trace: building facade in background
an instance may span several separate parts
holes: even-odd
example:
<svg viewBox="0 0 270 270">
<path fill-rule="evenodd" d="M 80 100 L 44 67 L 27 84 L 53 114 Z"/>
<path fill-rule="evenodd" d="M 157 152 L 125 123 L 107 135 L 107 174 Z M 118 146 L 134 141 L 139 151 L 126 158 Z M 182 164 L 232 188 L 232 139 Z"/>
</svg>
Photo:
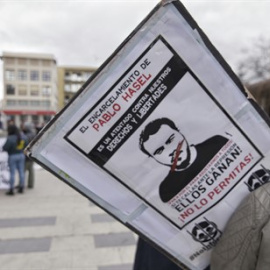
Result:
<svg viewBox="0 0 270 270">
<path fill-rule="evenodd" d="M 96 68 L 87 67 L 65 66 L 61 66 L 63 67 L 58 67 L 58 77 L 59 99 L 59 107 L 62 108 L 67 104 L 74 95 L 96 70 Z"/>
<path fill-rule="evenodd" d="M 59 110 L 58 101 L 57 76 L 57 68 L 56 61 L 53 55 L 49 54 L 21 53 L 4 52 L 1 58 L 3 62 L 3 86 L 4 94 L 2 104 L 2 113 L 5 114 L 8 120 L 14 120 L 15 124 L 19 126 L 23 122 L 32 122 L 37 126 L 42 125 L 50 120 L 53 115 Z"/>
</svg>

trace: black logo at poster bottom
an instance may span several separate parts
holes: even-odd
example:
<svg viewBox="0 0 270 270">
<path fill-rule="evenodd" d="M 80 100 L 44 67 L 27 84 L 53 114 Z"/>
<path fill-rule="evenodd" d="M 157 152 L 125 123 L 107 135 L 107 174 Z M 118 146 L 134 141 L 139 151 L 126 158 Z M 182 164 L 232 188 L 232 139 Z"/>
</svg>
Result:
<svg viewBox="0 0 270 270">
<path fill-rule="evenodd" d="M 193 260 L 205 252 L 213 248 L 216 244 L 220 237 L 221 237 L 222 233 L 218 228 L 218 227 L 214 222 L 207 220 L 209 219 L 204 218 L 204 220 L 198 223 L 197 222 L 191 232 L 187 231 L 197 243 L 198 241 L 203 247 L 190 256 L 190 259 Z"/>
<path fill-rule="evenodd" d="M 215 240 L 219 239 L 222 233 L 218 228 L 216 224 L 215 223 L 210 221 L 205 218 L 204 217 L 205 220 L 199 223 L 196 223 L 194 227 L 191 232 L 188 232 L 192 237 L 195 241 L 199 242 L 203 245 L 207 244 L 210 242 L 217 241 Z"/>
<path fill-rule="evenodd" d="M 249 178 L 245 183 L 247 186 L 249 191 L 251 192 L 255 190 L 266 183 L 270 181 L 270 170 L 266 168 L 262 165 L 261 164 L 262 169 L 256 171 L 252 173 L 252 174 Z"/>
</svg>

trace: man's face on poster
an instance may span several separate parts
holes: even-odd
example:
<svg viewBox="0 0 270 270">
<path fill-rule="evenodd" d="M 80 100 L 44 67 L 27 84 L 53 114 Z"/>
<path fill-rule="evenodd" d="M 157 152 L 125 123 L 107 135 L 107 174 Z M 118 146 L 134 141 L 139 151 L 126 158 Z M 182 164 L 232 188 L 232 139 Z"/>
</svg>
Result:
<svg viewBox="0 0 270 270">
<path fill-rule="evenodd" d="M 144 142 L 144 147 L 147 151 L 156 161 L 160 163 L 171 167 L 173 164 L 176 157 L 177 149 L 179 144 L 182 143 L 181 149 L 178 156 L 176 164 L 176 169 L 185 168 L 189 163 L 190 158 L 190 154 L 189 147 L 183 135 L 178 131 L 165 124 L 163 124 L 155 134 L 151 135 L 148 140 Z"/>
</svg>

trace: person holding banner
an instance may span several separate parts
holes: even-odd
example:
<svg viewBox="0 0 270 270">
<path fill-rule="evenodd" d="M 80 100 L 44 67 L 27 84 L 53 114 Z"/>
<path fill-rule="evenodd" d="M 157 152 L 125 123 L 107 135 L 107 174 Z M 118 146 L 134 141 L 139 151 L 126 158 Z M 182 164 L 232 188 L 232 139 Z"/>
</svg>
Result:
<svg viewBox="0 0 270 270">
<path fill-rule="evenodd" d="M 147 155 L 155 159 L 157 162 L 170 168 L 168 174 L 159 186 L 159 193 L 160 197 L 163 202 L 168 202 L 184 188 L 210 161 L 222 148 L 229 140 L 223 136 L 217 135 L 210 138 L 196 145 L 189 145 L 184 135 L 178 129 L 173 121 L 167 118 L 159 118 L 147 124 L 141 133 L 139 142 L 141 151 Z"/>
<path fill-rule="evenodd" d="M 182 270 L 182 269 L 164 255 L 157 250 L 149 244 L 139 237 L 138 241 L 133 270 Z"/>
<path fill-rule="evenodd" d="M 25 156 L 23 151 L 27 143 L 27 139 L 24 135 L 20 133 L 19 129 L 14 125 L 9 125 L 8 128 L 8 136 L 6 141 L 4 145 L 3 146 L 3 151 L 6 151 L 8 154 L 8 163 L 10 170 L 10 188 L 8 192 L 5 194 L 10 195 L 14 195 L 14 190 L 15 174 L 17 168 L 19 175 L 19 187 L 18 191 L 19 193 L 23 193 L 24 187 L 24 172 L 25 160 Z"/>
</svg>

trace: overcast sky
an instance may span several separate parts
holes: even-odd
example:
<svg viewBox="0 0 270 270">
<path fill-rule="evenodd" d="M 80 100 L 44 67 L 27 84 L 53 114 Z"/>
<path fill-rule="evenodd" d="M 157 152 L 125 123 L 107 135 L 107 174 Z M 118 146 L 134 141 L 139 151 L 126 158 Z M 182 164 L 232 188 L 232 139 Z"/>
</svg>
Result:
<svg viewBox="0 0 270 270">
<path fill-rule="evenodd" d="M 118 46 L 134 29 L 155 6 L 160 1 L 154 0 L 143 1 L 127 0 L 122 1 L 110 0 L 105 1 L 101 0 L 70 1 L 66 0 L 28 1 L 6 1 L 0 0 L 0 56 L 4 51 L 13 52 L 24 52 L 49 53 L 54 55 L 59 65 L 80 65 L 97 67 L 105 61 Z M 261 36 L 269 39 L 270 33 L 270 25 L 269 21 L 270 11 L 270 1 L 262 0 L 251 1 L 247 0 L 240 1 L 234 0 L 194 1 L 190 0 L 182 2 L 215 46 L 234 69 L 241 56 L 240 51 L 251 43 L 257 38 Z M 0 100 L 3 96 L 2 66 L 2 60 L 0 66 Z"/>
</svg>

